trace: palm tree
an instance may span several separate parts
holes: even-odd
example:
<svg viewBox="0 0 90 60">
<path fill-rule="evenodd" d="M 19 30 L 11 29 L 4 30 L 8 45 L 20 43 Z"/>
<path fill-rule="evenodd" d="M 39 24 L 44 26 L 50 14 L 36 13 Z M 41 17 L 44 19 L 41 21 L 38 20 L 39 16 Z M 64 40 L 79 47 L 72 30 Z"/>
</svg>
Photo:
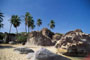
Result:
<svg viewBox="0 0 90 60">
<path fill-rule="evenodd" d="M 0 12 L 0 28 L 3 28 L 3 23 L 2 25 L 3 18 L 3 16 L 4 18 L 3 13 Z"/>
<path fill-rule="evenodd" d="M 39 28 L 42 24 L 42 20 L 40 19 L 38 19 L 37 21 L 38 31 L 39 29 Z"/>
<path fill-rule="evenodd" d="M 12 15 L 10 21 L 11 25 L 10 26 L 9 34 L 11 31 L 12 26 L 14 19 L 14 15 Z"/>
<path fill-rule="evenodd" d="M 51 20 L 49 26 L 51 29 L 55 28 L 55 24 L 54 20 Z"/>
<path fill-rule="evenodd" d="M 5 16 L 2 15 L 4 14 L 0 12 L 0 22 L 3 21 L 3 17 Z"/>
<path fill-rule="evenodd" d="M 0 28 L 3 28 L 3 24 L 1 22 L 0 24 Z"/>
<path fill-rule="evenodd" d="M 32 25 L 31 27 L 32 31 L 35 27 L 35 25 Z"/>
<path fill-rule="evenodd" d="M 29 34 L 29 29 L 35 26 L 33 26 L 34 24 L 34 22 L 33 17 L 29 16 L 28 19 L 28 32 Z"/>
<path fill-rule="evenodd" d="M 28 12 L 26 12 L 25 17 L 25 29 L 27 33 L 27 28 L 28 22 L 28 18 L 30 15 L 30 13 Z"/>
<path fill-rule="evenodd" d="M 17 16 L 19 15 L 13 15 L 11 18 L 11 27 L 13 25 L 16 29 L 17 34 L 18 34 L 18 30 L 17 27 L 20 26 L 20 21 L 21 21 L 20 17 Z"/>
</svg>

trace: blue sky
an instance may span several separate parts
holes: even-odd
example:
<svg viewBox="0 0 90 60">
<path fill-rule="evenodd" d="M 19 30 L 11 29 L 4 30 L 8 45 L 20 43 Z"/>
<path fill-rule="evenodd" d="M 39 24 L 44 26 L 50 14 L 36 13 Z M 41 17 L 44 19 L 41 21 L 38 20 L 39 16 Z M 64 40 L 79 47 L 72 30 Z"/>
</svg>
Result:
<svg viewBox="0 0 90 60">
<path fill-rule="evenodd" d="M 16 16 L 16 14 L 20 16 L 20 17 L 24 16 L 26 12 L 30 12 L 30 13 L 33 17 L 33 19 L 35 20 L 35 24 L 38 18 L 42 19 L 43 23 L 41 27 L 40 28 L 40 29 L 44 27 L 48 27 L 48 25 L 47 25 L 50 21 L 51 20 L 53 19 L 55 21 L 56 25 L 55 29 L 52 30 L 52 31 L 61 33 L 65 33 L 71 30 L 77 29 L 81 29 L 86 33 L 90 33 L 90 0 L 0 0 L 0 11 L 3 12 L 5 17 L 4 16 L 4 20 L 3 23 L 5 24 L 3 29 L 0 30 L 2 32 L 9 32 L 10 26 L 10 22 L 7 20 L 10 20 L 11 15 L 15 14 Z M 18 27 L 19 32 L 23 32 L 25 31 L 24 26 L 24 21 L 22 21 L 22 25 L 21 23 L 20 27 Z M 13 26 L 12 28 L 12 32 L 16 32 L 15 28 Z M 34 29 L 37 30 L 37 27 Z"/>
</svg>

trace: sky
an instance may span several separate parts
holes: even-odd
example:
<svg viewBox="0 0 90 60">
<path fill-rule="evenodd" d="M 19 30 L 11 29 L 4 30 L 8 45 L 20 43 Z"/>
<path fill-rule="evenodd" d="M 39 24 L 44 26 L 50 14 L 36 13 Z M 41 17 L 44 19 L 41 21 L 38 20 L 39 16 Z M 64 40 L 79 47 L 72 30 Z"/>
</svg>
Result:
<svg viewBox="0 0 90 60">
<path fill-rule="evenodd" d="M 4 22 L 4 27 L 1 29 L 0 30 L 2 32 L 9 32 L 10 28 L 10 21 L 9 21 L 12 15 L 17 15 L 21 17 L 22 22 L 20 26 L 18 27 L 18 31 L 21 32 L 25 32 L 24 17 L 22 16 L 24 16 L 26 12 L 30 12 L 30 13 L 33 17 L 34 21 L 35 19 L 35 25 L 38 18 L 40 18 L 41 19 L 43 23 L 39 29 L 39 30 L 43 28 L 44 27 L 45 27 L 49 28 L 48 23 L 51 22 L 49 21 L 53 19 L 55 21 L 55 25 L 56 25 L 54 29 L 51 31 L 58 33 L 56 32 L 61 33 L 65 33 L 69 31 L 71 31 L 77 29 L 81 29 L 84 31 L 82 32 L 89 33 L 90 35 L 90 0 L 0 0 L 0 10 L 3 14 L 4 12 L 4 16 L 3 20 L 4 18 L 3 24 Z M 13 26 L 11 32 L 14 33 L 16 32 L 16 30 Z M 36 28 L 33 30 L 37 30 L 37 26 Z"/>
</svg>

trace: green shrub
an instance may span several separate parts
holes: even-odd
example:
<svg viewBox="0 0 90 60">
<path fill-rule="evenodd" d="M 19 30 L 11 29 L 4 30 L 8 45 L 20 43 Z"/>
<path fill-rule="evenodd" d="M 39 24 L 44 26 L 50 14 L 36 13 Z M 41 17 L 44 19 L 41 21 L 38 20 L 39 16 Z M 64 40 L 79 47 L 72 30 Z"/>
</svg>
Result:
<svg viewBox="0 0 90 60">
<path fill-rule="evenodd" d="M 27 41 L 27 35 L 18 35 L 17 37 L 17 41 L 18 43 L 22 43 Z"/>
</svg>

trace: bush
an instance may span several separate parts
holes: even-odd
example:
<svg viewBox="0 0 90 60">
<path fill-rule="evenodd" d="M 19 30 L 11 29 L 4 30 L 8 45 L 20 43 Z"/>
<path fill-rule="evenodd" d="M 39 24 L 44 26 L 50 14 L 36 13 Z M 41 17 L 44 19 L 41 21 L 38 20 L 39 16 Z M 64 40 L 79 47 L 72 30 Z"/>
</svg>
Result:
<svg viewBox="0 0 90 60">
<path fill-rule="evenodd" d="M 27 35 L 18 35 L 17 37 L 17 41 L 18 43 L 22 43 L 27 41 Z"/>
</svg>

